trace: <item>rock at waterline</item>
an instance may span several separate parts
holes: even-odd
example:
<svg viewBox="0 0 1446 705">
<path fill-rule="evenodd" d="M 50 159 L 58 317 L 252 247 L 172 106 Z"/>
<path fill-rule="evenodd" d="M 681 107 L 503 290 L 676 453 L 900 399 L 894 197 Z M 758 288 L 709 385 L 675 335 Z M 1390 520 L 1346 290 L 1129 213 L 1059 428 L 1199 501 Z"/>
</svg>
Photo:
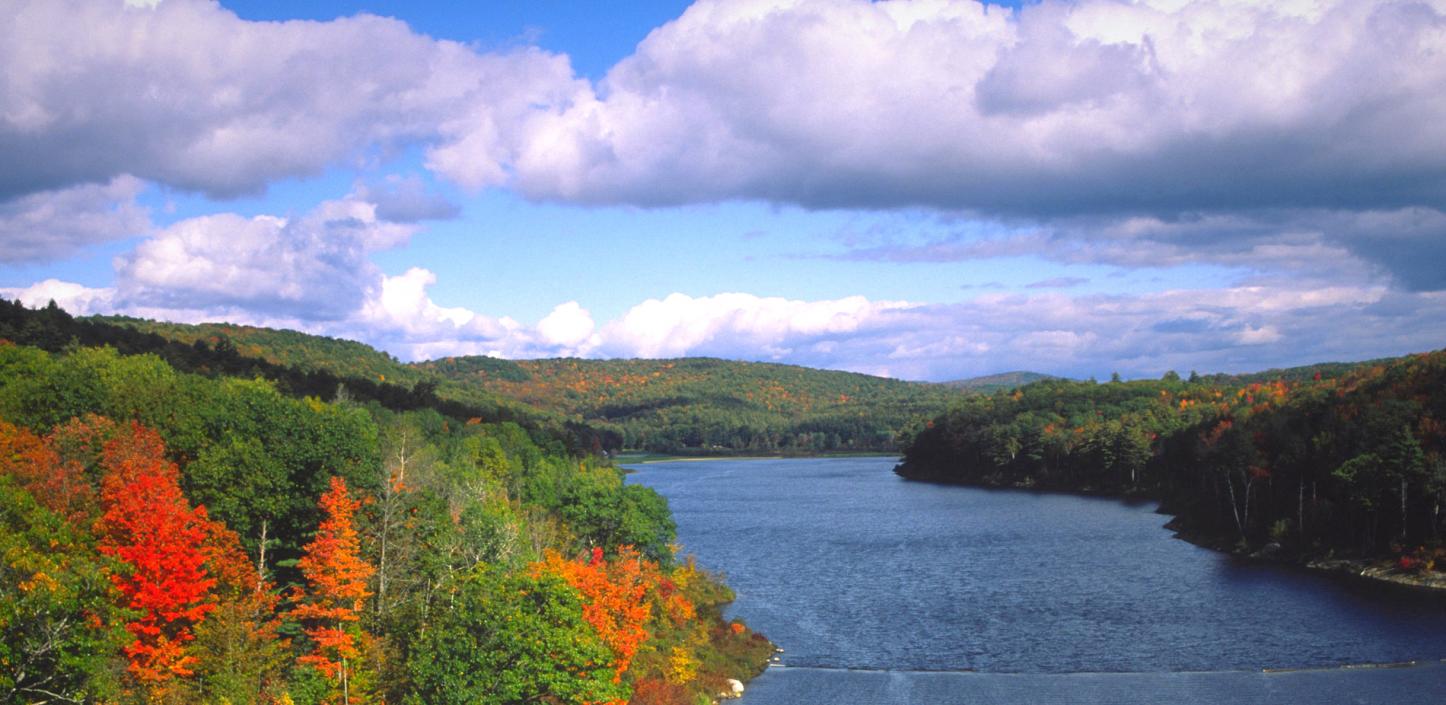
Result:
<svg viewBox="0 0 1446 705">
<path fill-rule="evenodd" d="M 745 689 L 743 683 L 738 679 L 726 679 L 727 691 L 721 694 L 721 697 L 728 698 L 741 698 Z"/>
</svg>

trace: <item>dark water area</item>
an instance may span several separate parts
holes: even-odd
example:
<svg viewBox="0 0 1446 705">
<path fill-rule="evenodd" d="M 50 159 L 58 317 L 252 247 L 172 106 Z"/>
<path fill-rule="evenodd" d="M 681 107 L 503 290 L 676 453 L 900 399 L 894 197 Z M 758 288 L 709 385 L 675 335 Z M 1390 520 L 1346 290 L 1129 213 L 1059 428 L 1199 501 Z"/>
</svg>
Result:
<svg viewBox="0 0 1446 705">
<path fill-rule="evenodd" d="M 649 485 L 667 497 L 679 526 L 679 539 L 707 568 L 723 572 L 738 596 L 730 612 L 784 648 L 781 664 L 753 684 L 745 704 L 819 702 L 1046 702 L 1048 683 L 1084 702 L 1089 682 L 1103 689 L 1100 702 L 1121 701 L 1112 687 L 1141 693 L 1139 679 L 1209 692 L 1260 693 L 1265 702 L 1290 702 L 1274 690 L 1283 682 L 1290 691 L 1342 696 L 1335 674 L 1261 674 L 1262 669 L 1327 669 L 1350 664 L 1424 661 L 1419 667 L 1349 672 L 1366 694 L 1391 693 L 1368 678 L 1410 682 L 1413 698 L 1381 702 L 1418 702 L 1422 680 L 1438 692 L 1421 702 L 1446 702 L 1446 600 L 1277 566 L 1248 563 L 1174 539 L 1153 504 L 1064 495 L 940 486 L 905 481 L 892 474 L 893 458 L 692 461 L 638 465 L 628 481 Z M 1008 695 L 1011 686 L 1046 698 L 1019 700 Z M 1192 702 L 1180 693 L 1159 691 L 1163 701 Z M 873 696 L 820 695 L 842 687 Z M 1320 702 L 1377 702 L 1327 697 Z"/>
</svg>

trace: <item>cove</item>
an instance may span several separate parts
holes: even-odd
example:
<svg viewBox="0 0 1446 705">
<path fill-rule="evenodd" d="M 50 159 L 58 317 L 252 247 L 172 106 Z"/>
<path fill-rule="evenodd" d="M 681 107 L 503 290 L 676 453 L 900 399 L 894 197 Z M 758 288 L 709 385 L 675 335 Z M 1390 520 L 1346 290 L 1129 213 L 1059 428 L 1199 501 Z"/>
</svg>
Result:
<svg viewBox="0 0 1446 705">
<path fill-rule="evenodd" d="M 753 683 L 745 704 L 821 702 L 1046 702 L 1051 687 L 1083 703 L 1092 683 L 1106 702 L 1123 692 L 1150 693 L 1149 682 L 1167 689 L 1138 701 L 1192 701 L 1178 690 L 1236 694 L 1238 701 L 1289 702 L 1358 687 L 1364 698 L 1395 696 L 1379 702 L 1435 700 L 1446 691 L 1440 659 L 1446 655 L 1446 606 L 1439 597 L 1376 587 L 1284 567 L 1247 563 L 1173 538 L 1153 504 L 1076 496 L 934 485 L 904 481 L 891 472 L 896 458 L 853 458 L 688 461 L 634 466 L 628 481 L 649 485 L 667 497 L 678 524 L 679 540 L 707 568 L 723 572 L 738 596 L 730 610 L 785 649 L 780 665 Z M 1410 668 L 1337 670 L 1343 665 L 1413 662 Z M 1290 674 L 1262 673 L 1263 669 L 1319 669 Z M 1016 689 L 1045 699 L 1015 697 Z"/>
</svg>

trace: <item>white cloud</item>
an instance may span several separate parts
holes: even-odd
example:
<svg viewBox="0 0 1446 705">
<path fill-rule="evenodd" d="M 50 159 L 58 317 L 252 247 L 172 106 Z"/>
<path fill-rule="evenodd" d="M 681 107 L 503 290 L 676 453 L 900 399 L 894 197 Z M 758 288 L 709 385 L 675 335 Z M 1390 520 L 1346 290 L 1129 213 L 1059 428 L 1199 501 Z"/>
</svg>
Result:
<svg viewBox="0 0 1446 705">
<path fill-rule="evenodd" d="M 291 220 L 268 215 L 250 217 L 227 213 L 185 219 L 161 230 L 130 253 L 116 260 L 118 293 L 128 305 L 164 308 L 192 308 L 239 311 L 307 320 L 340 320 L 356 310 L 381 277 L 367 255 L 402 243 L 415 231 L 414 227 L 377 220 L 374 205 L 354 198 L 325 202 L 306 215 Z"/>
<path fill-rule="evenodd" d="M 566 58 L 531 48 L 485 55 L 457 42 L 439 41 L 413 32 L 401 21 L 365 15 L 328 22 L 245 22 L 217 3 L 200 0 L 171 0 L 148 7 L 129 7 L 115 0 L 12 0 L 0 8 L 0 153 L 7 155 L 7 167 L 0 175 L 0 197 L 105 181 L 122 174 L 221 197 L 259 191 L 276 179 L 314 174 L 377 149 L 385 151 L 419 142 L 445 144 L 462 139 L 484 154 L 496 150 L 482 134 L 492 124 L 495 140 L 512 140 L 521 115 L 570 91 L 573 79 Z M 466 136 L 455 134 L 463 122 L 470 127 Z M 491 181 L 473 177 L 467 182 L 482 185 Z"/>
<path fill-rule="evenodd" d="M 1247 326 L 1238 333 L 1237 340 L 1244 345 L 1259 345 L 1277 342 L 1283 337 L 1275 326 L 1267 326 L 1255 327 Z"/>
<path fill-rule="evenodd" d="M 1111 0 L 1047 1 L 1012 14 L 968 1 L 702 0 L 674 21 L 655 30 L 594 89 L 535 113 L 510 154 L 434 164 L 464 182 L 501 159 L 514 170 L 516 188 L 534 197 L 647 204 L 753 197 L 820 207 L 927 205 L 1019 212 L 1219 208 L 1351 203 L 1393 205 L 1443 201 L 1443 182 L 1416 178 L 1446 165 L 1446 63 L 1439 60 L 1445 6 L 1387 1 L 1325 1 L 1308 7 L 1215 0 L 1186 3 L 1121 3 Z"/>
<path fill-rule="evenodd" d="M 434 151 L 433 168 L 463 182 L 496 183 L 510 167 L 514 187 L 533 198 L 656 205 L 748 197 L 818 207 L 893 207 L 916 205 L 1030 215 L 1143 211 L 1166 212 L 1263 207 L 1439 205 L 1446 197 L 1446 94 L 1446 61 L 1441 61 L 1446 4 L 1380 0 L 1335 0 L 1305 5 L 1204 0 L 1189 2 L 1050 1 L 1028 6 L 1017 14 L 971 2 L 867 2 L 863 0 L 701 0 L 676 20 L 655 30 L 599 84 L 528 113 L 510 146 L 493 122 L 479 121 L 476 133 L 490 148 L 477 152 L 443 144 Z"/>
<path fill-rule="evenodd" d="M 134 201 L 145 186 L 139 179 L 122 174 L 103 184 L 87 184 L 21 196 L 6 201 L 0 199 L 0 262 L 6 263 L 50 260 L 74 254 L 86 246 L 118 239 L 146 234 L 152 227 L 147 212 Z"/>
<path fill-rule="evenodd" d="M 543 341 L 549 344 L 575 350 L 579 354 L 584 354 L 597 345 L 598 339 L 594 334 L 595 325 L 590 313 L 575 301 L 569 301 L 555 307 L 552 312 L 538 323 L 537 331 Z"/>
<path fill-rule="evenodd" d="M 127 300 L 121 292 L 49 280 L 24 289 L 0 289 L 0 295 L 40 307 L 52 298 L 75 313 L 117 313 L 181 321 L 227 320 L 360 339 L 409 360 L 475 353 L 507 358 L 708 356 L 781 362 L 937 381 L 1021 368 L 1080 377 L 1118 371 L 1126 376 L 1157 376 L 1165 370 L 1246 371 L 1332 360 L 1363 359 L 1438 348 L 1446 325 L 1446 295 L 1348 287 L 1186 289 L 1136 295 L 990 294 L 959 304 L 915 304 L 854 298 L 809 301 L 731 293 L 697 298 L 678 293 L 641 302 L 617 318 L 597 324 L 577 302 L 564 302 L 534 325 L 434 303 L 427 291 L 436 276 L 416 267 L 368 289 L 357 309 L 335 319 L 299 318 L 282 313 L 238 312 L 224 306 L 150 306 Z"/>
<path fill-rule="evenodd" d="M 276 179 L 309 174 L 373 151 L 423 144 L 429 168 L 469 188 L 505 185 L 537 199 L 650 205 L 744 198 L 826 207 L 932 206 L 1024 215 L 1326 206 L 1357 208 L 1439 207 L 1446 198 L 1446 60 L 1446 3 L 1379 0 L 1261 3 L 1226 0 L 1045 0 L 1016 12 L 967 0 L 702 0 L 651 33 L 597 85 L 575 76 L 567 57 L 532 48 L 490 53 L 417 34 L 399 21 L 365 15 L 328 22 L 249 22 L 203 0 L 169 0 L 148 9 L 81 0 L 18 0 L 0 11 L 0 138 L 13 167 L 0 174 L 0 197 L 108 180 L 122 174 L 218 196 L 257 191 Z"/>
<path fill-rule="evenodd" d="M 76 316 L 113 313 L 114 290 L 109 288 L 91 288 L 75 283 L 62 281 L 51 278 L 23 288 L 0 288 L 0 297 L 10 300 L 17 300 L 30 308 L 41 308 L 54 301 L 59 307 Z"/>
<path fill-rule="evenodd" d="M 910 304 L 890 301 L 872 302 L 861 296 L 819 301 L 804 301 L 737 293 L 728 293 L 696 298 L 675 292 L 663 299 L 650 299 L 633 307 L 619 319 L 604 326 L 602 350 L 614 356 L 662 357 L 703 354 L 736 357 L 744 350 L 761 351 L 776 359 L 784 358 L 797 346 L 814 343 L 822 338 L 849 334 L 876 321 L 888 311 L 907 308 Z"/>
</svg>

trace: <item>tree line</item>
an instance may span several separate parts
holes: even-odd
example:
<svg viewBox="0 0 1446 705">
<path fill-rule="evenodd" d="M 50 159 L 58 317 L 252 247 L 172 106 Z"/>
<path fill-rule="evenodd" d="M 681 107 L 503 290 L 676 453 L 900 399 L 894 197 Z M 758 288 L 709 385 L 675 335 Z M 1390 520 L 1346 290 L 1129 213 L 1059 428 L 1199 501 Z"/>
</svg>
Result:
<svg viewBox="0 0 1446 705">
<path fill-rule="evenodd" d="M 591 426 L 617 440 L 621 448 L 669 453 L 894 451 L 898 432 L 916 417 L 938 413 L 962 392 L 943 386 L 786 365 L 694 358 L 655 360 L 603 360 L 557 359 L 508 361 L 482 357 L 455 357 L 420 363 L 415 366 L 439 376 L 442 393 L 463 399 L 474 393 L 493 394 L 541 408 Z"/>
<path fill-rule="evenodd" d="M 1252 548 L 1272 543 L 1302 555 L 1395 555 L 1406 569 L 1433 568 L 1442 530 L 1441 508 L 1446 499 L 1446 350 L 1353 366 L 1318 366 L 1308 375 L 1279 375 L 1273 380 L 1167 375 L 1163 380 L 1103 383 L 1047 381 L 990 396 L 964 399 L 950 411 L 912 429 L 897 472 L 907 478 L 995 486 L 1031 487 L 1157 497 L 1185 531 Z"/>
</svg>

